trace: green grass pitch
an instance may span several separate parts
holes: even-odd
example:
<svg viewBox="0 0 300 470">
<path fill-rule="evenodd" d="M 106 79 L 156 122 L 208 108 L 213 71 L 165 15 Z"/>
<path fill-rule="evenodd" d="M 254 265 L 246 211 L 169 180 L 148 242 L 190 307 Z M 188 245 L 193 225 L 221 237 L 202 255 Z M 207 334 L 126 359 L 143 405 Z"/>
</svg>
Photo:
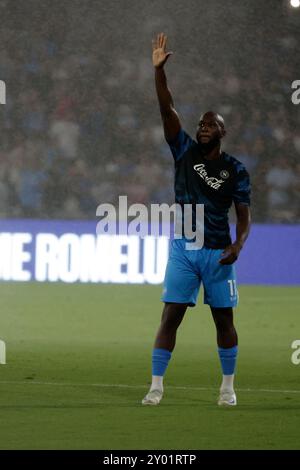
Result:
<svg viewBox="0 0 300 470">
<path fill-rule="evenodd" d="M 1 302 L 0 337 L 7 344 L 7 364 L 0 366 L 0 449 L 258 449 L 299 449 L 300 395 L 300 367 L 291 363 L 291 341 L 300 338 L 299 310 L 300 290 L 295 287 L 256 287 L 244 286 L 240 288 L 240 304 L 236 312 L 236 324 L 239 334 L 240 350 L 236 380 L 238 406 L 230 409 L 219 408 L 216 404 L 221 373 L 216 348 L 214 326 L 207 306 L 202 306 L 202 295 L 197 308 L 189 309 L 178 334 L 177 343 L 165 380 L 165 396 L 158 407 L 142 407 L 140 402 L 149 386 L 151 371 L 151 349 L 160 318 L 162 306 L 160 300 L 161 286 L 86 285 L 2 283 L 0 287 Z"/>
</svg>

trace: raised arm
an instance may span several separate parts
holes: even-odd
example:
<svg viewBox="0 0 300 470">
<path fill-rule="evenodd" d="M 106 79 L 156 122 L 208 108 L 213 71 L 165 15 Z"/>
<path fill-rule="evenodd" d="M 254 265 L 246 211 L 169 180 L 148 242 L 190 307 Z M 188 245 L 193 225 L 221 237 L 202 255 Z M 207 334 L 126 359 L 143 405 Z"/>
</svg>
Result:
<svg viewBox="0 0 300 470">
<path fill-rule="evenodd" d="M 164 66 L 172 52 L 166 52 L 167 37 L 164 33 L 160 33 L 155 40 L 152 41 L 153 54 L 152 55 L 153 65 L 155 69 L 155 83 L 163 124 L 165 137 L 168 142 L 174 140 L 181 128 L 179 117 L 175 109 L 171 93 L 168 87 Z"/>
</svg>

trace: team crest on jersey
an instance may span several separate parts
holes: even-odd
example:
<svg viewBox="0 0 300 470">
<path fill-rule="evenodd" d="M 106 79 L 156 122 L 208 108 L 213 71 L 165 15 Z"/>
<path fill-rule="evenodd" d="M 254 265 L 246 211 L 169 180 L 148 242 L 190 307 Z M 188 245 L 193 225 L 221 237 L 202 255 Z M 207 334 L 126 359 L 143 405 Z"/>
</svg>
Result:
<svg viewBox="0 0 300 470">
<path fill-rule="evenodd" d="M 220 175 L 221 178 L 225 180 L 229 178 L 229 172 L 226 170 L 221 170 Z"/>
</svg>

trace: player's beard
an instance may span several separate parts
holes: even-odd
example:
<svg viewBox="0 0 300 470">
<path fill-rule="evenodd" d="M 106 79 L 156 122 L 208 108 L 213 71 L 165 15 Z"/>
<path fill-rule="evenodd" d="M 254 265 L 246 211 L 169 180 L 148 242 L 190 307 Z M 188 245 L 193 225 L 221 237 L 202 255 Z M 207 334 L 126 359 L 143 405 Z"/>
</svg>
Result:
<svg viewBox="0 0 300 470">
<path fill-rule="evenodd" d="M 209 141 L 210 142 L 205 143 L 199 142 L 201 149 L 203 155 L 207 155 L 217 147 L 220 146 L 220 138 L 217 136 L 216 136 Z"/>
</svg>

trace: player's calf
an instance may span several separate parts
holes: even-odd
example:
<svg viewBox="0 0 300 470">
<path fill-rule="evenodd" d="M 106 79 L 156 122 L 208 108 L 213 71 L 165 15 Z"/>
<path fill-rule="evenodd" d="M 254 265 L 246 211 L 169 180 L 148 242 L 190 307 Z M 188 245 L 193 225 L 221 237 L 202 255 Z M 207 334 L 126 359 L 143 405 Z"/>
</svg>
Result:
<svg viewBox="0 0 300 470">
<path fill-rule="evenodd" d="M 235 406 L 237 403 L 236 396 L 234 390 L 234 375 L 238 351 L 237 340 L 237 334 L 233 322 L 233 313 L 232 308 L 211 308 L 212 313 L 217 331 L 218 352 L 220 360 L 223 375 L 222 382 L 220 389 L 220 395 L 218 401 L 218 405 Z"/>
</svg>

